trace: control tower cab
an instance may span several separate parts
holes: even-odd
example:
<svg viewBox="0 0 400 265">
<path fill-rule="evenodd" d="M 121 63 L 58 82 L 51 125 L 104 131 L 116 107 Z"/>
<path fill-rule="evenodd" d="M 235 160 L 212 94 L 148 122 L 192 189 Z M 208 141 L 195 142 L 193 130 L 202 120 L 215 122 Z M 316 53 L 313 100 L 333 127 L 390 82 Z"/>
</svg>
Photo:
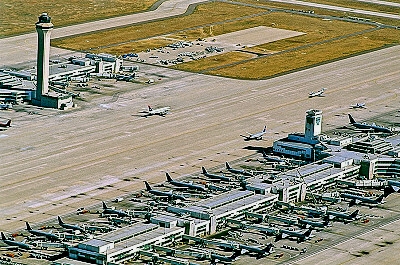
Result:
<svg viewBox="0 0 400 265">
<path fill-rule="evenodd" d="M 310 144 L 314 144 L 318 142 L 317 136 L 321 134 L 322 130 L 322 111 L 320 110 L 313 110 L 313 109 L 307 111 L 306 119 L 305 124 L 305 132 L 304 139 L 305 137 L 305 142 Z"/>
</svg>

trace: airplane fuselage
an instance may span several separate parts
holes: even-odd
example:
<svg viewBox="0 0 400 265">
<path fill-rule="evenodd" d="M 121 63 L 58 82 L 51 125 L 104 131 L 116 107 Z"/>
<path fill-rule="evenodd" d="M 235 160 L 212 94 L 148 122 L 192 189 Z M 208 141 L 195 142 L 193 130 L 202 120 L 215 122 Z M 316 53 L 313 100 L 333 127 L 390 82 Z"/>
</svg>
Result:
<svg viewBox="0 0 400 265">
<path fill-rule="evenodd" d="M 6 244 L 10 246 L 15 246 L 19 248 L 28 250 L 32 248 L 31 246 L 25 243 L 17 241 L 11 240 L 6 239 L 3 233 L 3 231 L 1 235 L 2 237 L 2 241 Z"/>
<path fill-rule="evenodd" d="M 169 182 L 170 184 L 178 187 L 185 187 L 189 189 L 194 190 L 206 192 L 208 190 L 205 187 L 193 184 L 191 184 L 183 182 L 175 181 L 174 180 Z"/>
<path fill-rule="evenodd" d="M 59 240 L 59 237 L 54 234 L 45 232 L 44 231 L 34 230 L 29 230 L 27 231 L 33 235 L 35 235 L 41 237 L 45 237 L 51 240 L 55 240 L 55 241 Z"/>
<path fill-rule="evenodd" d="M 232 180 L 228 177 L 222 176 L 223 175 L 218 175 L 210 173 L 209 174 L 203 166 L 202 168 L 203 174 L 207 177 L 211 178 L 212 179 L 218 179 L 224 181 L 229 182 Z"/>
<path fill-rule="evenodd" d="M 152 190 L 147 191 L 151 194 L 152 194 L 156 196 L 163 197 L 167 197 L 169 199 L 175 199 L 186 200 L 186 198 L 185 197 L 180 195 L 174 194 L 171 192 L 166 192 L 152 189 Z"/>
<path fill-rule="evenodd" d="M 340 196 L 343 198 L 352 200 L 359 201 L 363 203 L 372 204 L 378 204 L 382 203 L 383 195 L 381 196 L 376 199 L 374 199 L 366 197 L 354 195 L 352 194 L 342 193 Z"/>
</svg>

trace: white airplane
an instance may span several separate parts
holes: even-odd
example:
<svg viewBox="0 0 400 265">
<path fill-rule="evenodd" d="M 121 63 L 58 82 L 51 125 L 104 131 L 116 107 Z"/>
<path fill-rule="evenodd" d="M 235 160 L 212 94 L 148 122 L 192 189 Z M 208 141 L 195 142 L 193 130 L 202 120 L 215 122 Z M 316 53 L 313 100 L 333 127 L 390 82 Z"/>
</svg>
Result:
<svg viewBox="0 0 400 265">
<path fill-rule="evenodd" d="M 364 103 L 355 103 L 357 104 L 350 105 L 350 108 L 356 109 L 359 108 L 366 108 L 366 104 Z"/>
<path fill-rule="evenodd" d="M 322 96 L 322 95 L 324 92 L 326 88 L 322 88 L 322 89 L 316 92 L 313 91 L 309 93 L 309 98 L 315 97 L 318 96 Z"/>
<path fill-rule="evenodd" d="M 143 112 L 145 113 L 145 117 L 148 116 L 156 115 L 163 116 L 164 116 L 169 113 L 170 109 L 170 107 L 165 107 L 154 109 L 150 106 L 148 106 L 148 110 Z"/>
<path fill-rule="evenodd" d="M 240 136 L 244 137 L 245 142 L 246 141 L 253 140 L 262 140 L 263 135 L 266 133 L 267 126 L 264 126 L 263 130 L 260 132 L 252 134 L 253 133 L 245 132 L 249 135 L 240 135 Z"/>
</svg>

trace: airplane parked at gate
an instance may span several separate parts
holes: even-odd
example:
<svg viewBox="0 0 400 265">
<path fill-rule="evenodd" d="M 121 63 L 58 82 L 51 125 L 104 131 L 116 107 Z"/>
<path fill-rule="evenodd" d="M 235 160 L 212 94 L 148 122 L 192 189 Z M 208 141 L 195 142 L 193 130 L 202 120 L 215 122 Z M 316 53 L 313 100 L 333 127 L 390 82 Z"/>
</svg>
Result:
<svg viewBox="0 0 400 265">
<path fill-rule="evenodd" d="M 357 104 L 350 105 L 350 108 L 356 109 L 359 108 L 366 108 L 366 104 L 364 103 L 355 103 Z"/>
<path fill-rule="evenodd" d="M 356 220 L 359 213 L 359 210 L 356 210 L 350 214 L 339 212 L 333 211 L 329 211 L 329 209 L 326 213 L 330 220 L 335 219 L 346 221 L 352 221 Z"/>
<path fill-rule="evenodd" d="M 38 230 L 33 230 L 30 226 L 28 222 L 26 222 L 26 230 L 30 233 L 37 236 L 41 237 L 45 237 L 52 241 L 59 241 L 59 237 L 56 235 L 51 232 L 53 231 L 47 232 L 46 232 Z"/>
<path fill-rule="evenodd" d="M 225 163 L 227 164 L 225 164 L 228 171 L 235 174 L 239 174 L 247 176 L 253 176 L 253 173 L 242 169 L 235 169 L 230 166 L 228 162 Z"/>
<path fill-rule="evenodd" d="M 4 128 L 11 127 L 11 120 L 8 120 L 6 123 L 0 122 L 0 127 Z"/>
<path fill-rule="evenodd" d="M 313 229 L 313 227 L 310 227 L 307 231 L 303 233 L 298 231 L 292 231 L 284 229 L 280 229 L 281 235 L 280 233 L 279 239 L 282 238 L 288 237 L 292 237 L 297 238 L 298 243 L 299 242 L 302 242 L 310 238 L 311 233 Z"/>
<path fill-rule="evenodd" d="M 208 173 L 208 171 L 203 167 L 202 166 L 202 171 L 203 175 L 205 175 L 207 177 L 212 178 L 209 180 L 214 181 L 212 180 L 219 181 L 224 181 L 229 182 L 232 180 L 228 177 L 226 177 L 222 175 L 215 175 L 217 174 Z"/>
<path fill-rule="evenodd" d="M 104 202 L 102 202 L 103 207 L 103 211 L 102 214 L 107 215 L 116 215 L 120 217 L 127 217 L 128 215 L 127 213 L 122 210 L 118 210 L 111 208 L 107 207 L 106 203 Z"/>
<path fill-rule="evenodd" d="M 315 97 L 317 96 L 321 97 L 324 92 L 326 88 L 322 88 L 322 89 L 316 92 L 313 91 L 309 93 L 309 98 Z"/>
<path fill-rule="evenodd" d="M 144 181 L 145 185 L 146 185 L 146 189 L 149 193 L 154 195 L 156 196 L 163 197 L 167 197 L 169 201 L 170 200 L 178 199 L 182 200 L 186 200 L 186 198 L 184 196 L 176 194 L 173 194 L 172 191 L 166 192 L 158 190 L 152 189 L 150 185 L 149 185 L 147 181 Z"/>
<path fill-rule="evenodd" d="M 360 123 L 355 121 L 351 114 L 348 114 L 349 120 L 350 120 L 350 124 L 359 129 L 364 130 L 370 130 L 376 132 L 380 132 L 385 133 L 392 134 L 392 131 L 388 128 L 381 126 L 377 125 L 374 123 L 370 124 L 364 123 Z"/>
<path fill-rule="evenodd" d="M 260 248 L 256 246 L 251 246 L 247 245 L 239 244 L 239 249 L 241 250 L 241 254 L 248 253 L 255 253 L 257 257 L 257 258 L 261 258 L 274 252 L 274 245 L 271 243 L 269 243 L 269 244 L 264 247 L 266 248 Z"/>
<path fill-rule="evenodd" d="M 300 227 L 308 228 L 311 227 L 315 228 L 316 227 L 321 228 L 325 228 L 329 226 L 329 219 L 327 218 L 322 222 L 318 221 L 314 221 L 300 218 L 298 218 L 298 223 Z"/>
<path fill-rule="evenodd" d="M 362 204 L 375 205 L 382 204 L 385 197 L 385 194 L 383 194 L 377 198 L 375 199 L 369 197 L 365 197 L 351 194 L 346 193 L 342 193 L 340 196 L 345 199 L 350 199 L 349 207 L 350 207 L 356 204 Z"/>
<path fill-rule="evenodd" d="M 169 113 L 170 109 L 170 107 L 165 107 L 154 109 L 150 106 L 148 106 L 148 110 L 143 112 L 145 113 L 144 117 L 156 115 L 163 116 L 163 117 Z"/>
<path fill-rule="evenodd" d="M 240 255 L 240 253 L 239 251 L 235 251 L 231 256 L 226 256 L 220 255 L 216 253 L 212 252 L 210 254 L 210 258 L 211 264 L 216 264 L 220 262 L 232 262 L 236 260 L 237 260 Z"/>
<path fill-rule="evenodd" d="M 81 227 L 77 225 L 68 224 L 63 222 L 60 216 L 56 217 L 58 218 L 58 222 L 60 226 L 66 229 L 79 231 L 84 232 L 84 229 Z"/>
<path fill-rule="evenodd" d="M 198 185 L 191 183 L 182 182 L 174 180 L 173 180 L 169 174 L 169 173 L 166 172 L 166 174 L 167 182 L 174 186 L 181 187 L 187 189 L 195 190 L 199 191 L 206 192 L 207 190 L 204 186 Z"/>
<path fill-rule="evenodd" d="M 7 239 L 4 234 L 5 233 L 1 232 L 1 237 L 3 242 L 8 245 L 11 246 L 13 246 L 22 249 L 29 250 L 33 248 L 28 244 L 25 243 L 25 240 L 21 242 Z"/>
<path fill-rule="evenodd" d="M 267 126 L 264 126 L 263 130 L 260 132 L 252 134 L 253 133 L 245 132 L 249 135 L 240 135 L 240 136 L 244 137 L 245 142 L 246 141 L 255 140 L 262 140 L 263 135 L 266 133 Z"/>
</svg>

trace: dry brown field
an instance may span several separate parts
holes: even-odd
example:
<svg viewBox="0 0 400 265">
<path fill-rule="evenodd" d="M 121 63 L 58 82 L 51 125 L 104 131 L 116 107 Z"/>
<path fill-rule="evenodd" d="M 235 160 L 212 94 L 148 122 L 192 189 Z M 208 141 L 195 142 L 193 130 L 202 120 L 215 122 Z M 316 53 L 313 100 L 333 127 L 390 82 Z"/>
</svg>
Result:
<svg viewBox="0 0 400 265">
<path fill-rule="evenodd" d="M 124 15 L 140 12 L 149 9 L 158 0 L 143 0 L 139 1 L 121 0 L 98 0 L 94 1 L 86 0 L 52 0 L 32 1 L 20 0 L 2 0 L 0 4 L 0 13 L 3 14 L 0 18 L 0 38 L 36 31 L 33 25 L 37 22 L 37 17 L 43 12 L 47 12 L 52 18 L 52 22 L 59 27 L 104 19 Z"/>
<path fill-rule="evenodd" d="M 265 26 L 307 33 L 303 35 L 243 49 L 252 54 L 237 53 L 223 54 L 190 62 L 172 66 L 176 69 L 244 79 L 261 79 L 304 68 L 362 53 L 400 43 L 400 31 L 392 29 L 379 29 L 374 26 L 360 23 L 315 17 L 299 14 L 280 12 L 265 13 L 267 9 L 216 2 L 197 5 L 192 14 L 169 19 L 77 36 L 53 40 L 52 45 L 61 48 L 82 51 L 104 52 L 119 55 L 131 52 L 140 52 L 165 46 L 178 40 L 186 40 L 193 41 L 197 39 L 210 37 L 259 26 Z M 261 55 L 256 58 L 253 53 Z"/>
</svg>

